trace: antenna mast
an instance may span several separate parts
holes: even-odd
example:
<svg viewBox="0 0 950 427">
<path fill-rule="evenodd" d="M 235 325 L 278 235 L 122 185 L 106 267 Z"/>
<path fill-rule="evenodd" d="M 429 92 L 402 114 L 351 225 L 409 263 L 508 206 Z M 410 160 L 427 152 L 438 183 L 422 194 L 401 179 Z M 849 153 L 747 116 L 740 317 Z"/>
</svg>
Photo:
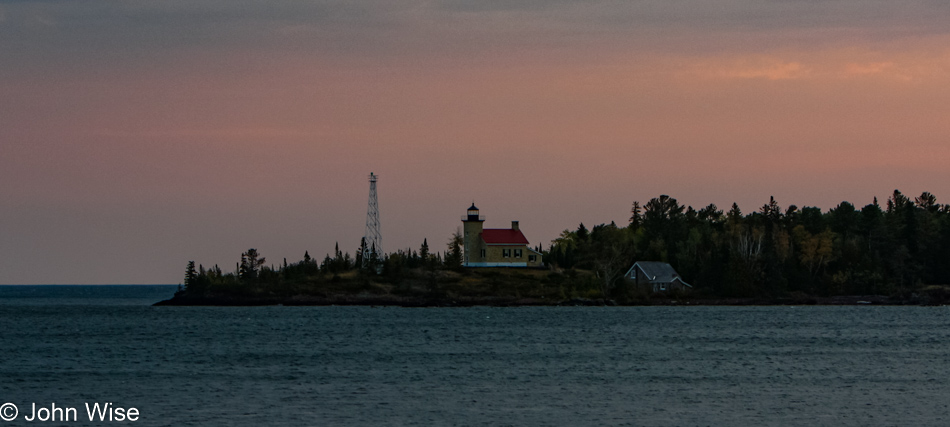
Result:
<svg viewBox="0 0 950 427">
<path fill-rule="evenodd" d="M 381 265 L 379 262 L 382 253 L 381 238 L 377 192 L 377 176 L 371 172 L 369 179 L 370 185 L 368 205 L 365 233 L 364 232 L 365 245 L 362 256 L 362 268 L 366 268 L 375 256 L 378 270 Z"/>
</svg>

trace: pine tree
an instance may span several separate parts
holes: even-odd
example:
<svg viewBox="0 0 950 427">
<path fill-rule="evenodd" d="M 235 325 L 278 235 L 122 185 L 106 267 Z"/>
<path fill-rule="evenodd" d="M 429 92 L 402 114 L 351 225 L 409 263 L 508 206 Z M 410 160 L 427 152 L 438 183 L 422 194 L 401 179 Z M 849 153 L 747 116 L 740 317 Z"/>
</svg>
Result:
<svg viewBox="0 0 950 427">
<path fill-rule="evenodd" d="M 462 247 L 464 243 L 463 237 L 459 231 L 456 231 L 452 236 L 447 244 L 448 248 L 448 252 L 446 254 L 444 263 L 447 268 L 454 269 L 462 268 Z"/>
<path fill-rule="evenodd" d="M 197 282 L 197 276 L 195 268 L 195 261 L 188 261 L 186 269 L 186 273 L 184 281 L 184 285 L 186 290 L 193 288 Z"/>
<path fill-rule="evenodd" d="M 242 254 L 242 260 L 239 269 L 239 276 L 244 281 L 251 281 L 257 278 L 261 266 L 263 266 L 266 260 L 264 257 L 259 257 L 259 253 L 256 249 L 252 248 Z"/>
<path fill-rule="evenodd" d="M 642 218 L 641 209 L 640 205 L 638 201 L 634 201 L 631 210 L 631 216 L 629 220 L 629 227 L 634 230 L 639 229 L 642 224 Z"/>
<path fill-rule="evenodd" d="M 363 269 L 369 261 L 363 259 L 367 252 L 366 241 L 365 236 L 361 237 L 361 241 L 357 253 L 355 254 L 356 258 L 355 263 L 357 268 Z"/>
<path fill-rule="evenodd" d="M 589 230 L 585 226 L 583 223 L 580 223 L 576 232 L 577 240 L 580 242 L 586 242 L 589 240 L 590 234 Z"/>
<path fill-rule="evenodd" d="M 420 258 L 423 265 L 428 265 L 430 256 L 429 247 L 427 243 L 427 239 L 424 238 L 424 241 L 418 253 Z"/>
</svg>

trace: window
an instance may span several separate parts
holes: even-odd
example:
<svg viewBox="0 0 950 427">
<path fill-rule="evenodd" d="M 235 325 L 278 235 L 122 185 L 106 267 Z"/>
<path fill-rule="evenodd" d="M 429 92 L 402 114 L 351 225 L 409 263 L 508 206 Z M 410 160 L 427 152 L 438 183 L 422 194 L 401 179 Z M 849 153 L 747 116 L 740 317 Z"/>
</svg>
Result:
<svg viewBox="0 0 950 427">
<path fill-rule="evenodd" d="M 529 255 L 528 258 L 529 262 L 533 263 L 537 261 L 537 259 L 536 255 Z"/>
<path fill-rule="evenodd" d="M 502 249 L 502 254 L 504 258 L 510 258 L 511 256 L 511 249 Z"/>
<path fill-rule="evenodd" d="M 517 258 L 522 258 L 522 249 L 514 249 L 514 257 Z"/>
<path fill-rule="evenodd" d="M 660 289 L 661 291 L 665 291 L 666 289 L 666 285 L 667 284 L 664 283 L 660 284 Z"/>
<path fill-rule="evenodd" d="M 486 258 L 486 249 L 481 249 L 480 254 L 481 258 Z"/>
</svg>

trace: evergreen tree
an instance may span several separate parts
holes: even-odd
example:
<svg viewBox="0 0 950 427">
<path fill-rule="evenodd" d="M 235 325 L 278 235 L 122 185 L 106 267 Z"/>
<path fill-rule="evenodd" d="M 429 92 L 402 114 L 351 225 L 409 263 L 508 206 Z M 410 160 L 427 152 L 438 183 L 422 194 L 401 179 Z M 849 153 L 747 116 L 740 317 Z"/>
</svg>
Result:
<svg viewBox="0 0 950 427">
<path fill-rule="evenodd" d="M 576 236 L 579 243 L 586 242 L 589 240 L 590 234 L 588 230 L 583 223 L 580 223 L 576 231 Z"/>
<path fill-rule="evenodd" d="M 775 200 L 774 196 L 770 196 L 770 202 L 764 205 L 760 210 L 760 212 L 767 221 L 769 227 L 778 223 L 782 218 L 782 212 L 780 207 Z"/>
<path fill-rule="evenodd" d="M 256 249 L 252 248 L 242 254 L 242 260 L 239 266 L 239 276 L 244 282 L 248 282 L 256 280 L 261 266 L 263 266 L 266 260 L 264 257 L 259 257 L 259 253 Z"/>
<path fill-rule="evenodd" d="M 711 203 L 704 208 L 700 209 L 697 214 L 697 218 L 701 221 L 714 223 L 721 222 L 723 218 L 723 213 L 716 205 Z"/>
<path fill-rule="evenodd" d="M 198 276 L 195 269 L 195 261 L 188 261 L 186 269 L 186 273 L 184 281 L 184 286 L 186 290 L 193 290 L 193 288 L 196 284 Z"/>
<path fill-rule="evenodd" d="M 634 230 L 641 228 L 643 217 L 642 219 L 641 209 L 640 205 L 638 201 L 634 201 L 632 205 L 631 212 L 631 216 L 629 219 L 629 227 Z"/>
<path fill-rule="evenodd" d="M 353 258 L 350 256 L 349 252 L 346 252 L 343 257 L 342 260 L 341 267 L 341 271 L 351 270 L 354 266 Z"/>
<path fill-rule="evenodd" d="M 357 253 L 355 254 L 356 258 L 355 263 L 357 268 L 361 269 L 365 268 L 367 263 L 363 261 L 363 258 L 367 252 L 365 236 L 361 238 L 359 247 Z"/>
<path fill-rule="evenodd" d="M 355 265 L 355 267 L 374 274 L 379 274 L 381 271 L 381 267 L 382 265 L 375 246 L 374 242 L 369 249 L 369 258 L 365 260 L 362 264 L 358 261 Z M 363 257 L 358 254 L 359 259 Z"/>
<path fill-rule="evenodd" d="M 461 232 L 457 230 L 452 236 L 447 244 L 448 248 L 448 252 L 446 254 L 444 264 L 446 268 L 453 269 L 458 269 L 462 267 L 462 250 L 464 242 Z"/>
<path fill-rule="evenodd" d="M 923 192 L 919 197 L 915 198 L 915 202 L 916 206 L 922 209 L 931 213 L 937 213 L 941 207 L 936 202 L 936 197 L 932 194 L 928 192 Z"/>
<path fill-rule="evenodd" d="M 419 252 L 419 256 L 421 260 L 423 263 L 427 263 L 430 255 L 429 252 L 429 247 L 427 243 L 427 239 L 424 238 L 424 240 L 420 248 Z"/>
<path fill-rule="evenodd" d="M 734 202 L 731 207 L 731 208 L 726 215 L 728 220 L 730 220 L 734 222 L 742 219 L 741 211 L 736 203 Z"/>
</svg>

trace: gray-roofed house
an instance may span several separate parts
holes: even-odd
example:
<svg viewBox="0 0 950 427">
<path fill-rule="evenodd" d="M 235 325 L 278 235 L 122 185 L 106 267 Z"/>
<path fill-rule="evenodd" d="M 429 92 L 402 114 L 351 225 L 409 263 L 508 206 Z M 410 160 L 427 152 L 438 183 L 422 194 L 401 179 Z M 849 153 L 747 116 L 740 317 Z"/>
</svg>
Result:
<svg viewBox="0 0 950 427">
<path fill-rule="evenodd" d="M 688 290 L 693 288 L 683 280 L 670 264 L 662 262 L 642 261 L 638 261 L 624 274 L 624 279 L 630 283 L 634 284 L 637 288 L 649 292 L 668 292 L 674 290 Z"/>
</svg>

